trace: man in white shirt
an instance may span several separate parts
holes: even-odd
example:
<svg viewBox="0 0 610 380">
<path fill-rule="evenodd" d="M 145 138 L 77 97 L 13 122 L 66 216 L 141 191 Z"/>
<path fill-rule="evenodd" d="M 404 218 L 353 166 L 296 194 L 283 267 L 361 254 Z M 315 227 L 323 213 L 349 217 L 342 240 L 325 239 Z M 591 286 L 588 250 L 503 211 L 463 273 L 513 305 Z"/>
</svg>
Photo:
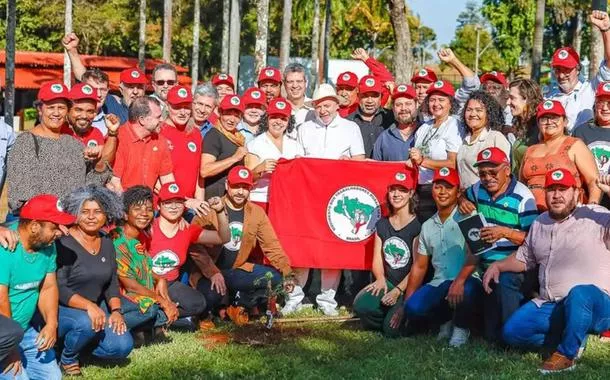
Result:
<svg viewBox="0 0 610 380">
<path fill-rule="evenodd" d="M 306 68 L 302 65 L 298 63 L 291 63 L 285 67 L 283 75 L 283 82 L 286 99 L 290 104 L 292 108 L 292 115 L 294 116 L 297 129 L 302 124 L 307 121 L 315 119 L 315 114 L 312 107 L 308 104 L 311 100 L 306 96 L 307 82 Z"/>
<path fill-rule="evenodd" d="M 315 110 L 315 120 L 305 122 L 298 130 L 297 139 L 303 148 L 305 157 L 330 159 L 359 160 L 364 160 L 365 156 L 364 145 L 360 130 L 357 124 L 342 118 L 338 115 L 339 101 L 334 88 L 328 84 L 321 84 L 314 93 L 312 103 Z M 330 316 L 338 316 L 337 305 L 335 297 L 341 276 L 341 270 L 321 269 L 321 292 L 316 298 L 316 302 L 323 313 Z M 290 314 L 298 309 L 304 297 L 303 287 L 307 281 L 309 273 L 309 268 L 294 268 L 297 283 L 289 300 L 282 310 L 282 314 Z"/>
</svg>

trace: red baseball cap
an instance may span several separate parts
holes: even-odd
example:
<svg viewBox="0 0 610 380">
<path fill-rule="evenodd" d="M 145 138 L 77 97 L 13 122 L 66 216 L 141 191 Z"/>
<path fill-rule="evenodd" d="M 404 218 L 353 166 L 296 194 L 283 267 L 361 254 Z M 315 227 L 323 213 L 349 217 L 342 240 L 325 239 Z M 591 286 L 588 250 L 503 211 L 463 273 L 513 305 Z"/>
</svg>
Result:
<svg viewBox="0 0 610 380">
<path fill-rule="evenodd" d="M 455 95 L 455 91 L 453 87 L 449 82 L 441 80 L 437 80 L 426 92 L 429 96 L 430 95 L 434 93 L 440 93 L 447 96 L 454 97 Z"/>
<path fill-rule="evenodd" d="M 228 85 L 234 89 L 235 89 L 234 80 L 230 75 L 224 73 L 221 73 L 214 75 L 211 80 L 211 82 L 213 86 L 217 86 L 221 84 L 225 84 Z"/>
<path fill-rule="evenodd" d="M 260 83 L 264 81 L 272 81 L 277 83 L 281 83 L 282 81 L 282 77 L 280 72 L 277 68 L 269 66 L 262 69 L 259 74 L 258 78 L 257 83 Z"/>
<path fill-rule="evenodd" d="M 508 158 L 505 152 L 500 149 L 496 147 L 492 147 L 481 150 L 478 154 L 476 163 L 474 165 L 474 168 L 484 163 L 490 163 L 496 165 L 505 164 L 509 164 Z"/>
<path fill-rule="evenodd" d="M 98 93 L 97 89 L 95 89 L 89 85 L 84 83 L 78 83 L 72 87 L 72 88 L 69 92 L 69 97 L 71 101 L 80 100 L 92 100 L 96 102 L 99 100 Z"/>
<path fill-rule="evenodd" d="M 244 93 L 242 97 L 242 101 L 244 105 L 244 108 L 247 108 L 248 106 L 253 104 L 261 106 L 264 110 L 267 107 L 266 98 L 259 88 L 255 87 L 247 89 Z"/>
<path fill-rule="evenodd" d="M 227 179 L 228 184 L 231 185 L 245 184 L 251 186 L 249 187 L 253 186 L 253 176 L 251 171 L 244 166 L 236 166 L 232 168 L 228 174 Z"/>
<path fill-rule="evenodd" d="M 411 82 L 414 83 L 422 82 L 427 83 L 433 83 L 437 81 L 437 77 L 435 73 L 432 69 L 425 67 L 415 72 L 411 79 Z"/>
<path fill-rule="evenodd" d="M 58 99 L 62 99 L 69 100 L 69 89 L 60 82 L 47 82 L 42 85 L 39 90 L 37 97 L 38 101 L 46 102 Z"/>
<path fill-rule="evenodd" d="M 162 202 L 172 199 L 185 199 L 187 198 L 183 190 L 175 183 L 167 183 L 162 185 L 159 191 L 158 196 L 159 201 Z"/>
<path fill-rule="evenodd" d="M 562 168 L 557 169 L 553 169 L 548 171 L 545 176 L 545 186 L 544 184 L 545 189 L 551 186 L 555 185 L 559 185 L 567 187 L 576 187 L 577 183 L 572 173 L 566 169 Z"/>
<path fill-rule="evenodd" d="M 606 96 L 610 96 L 610 82 L 600 82 L 597 88 L 595 96 L 597 97 Z"/>
<path fill-rule="evenodd" d="M 219 111 L 227 111 L 233 109 L 240 111 L 242 114 L 244 111 L 244 104 L 240 97 L 237 95 L 228 95 L 223 98 L 223 99 L 218 107 L 219 107 Z"/>
<path fill-rule="evenodd" d="M 441 181 L 445 181 L 453 186 L 459 186 L 460 182 L 458 171 L 455 169 L 447 167 L 443 167 L 434 171 L 433 182 Z"/>
<path fill-rule="evenodd" d="M 193 101 L 193 97 L 191 92 L 188 87 L 180 85 L 176 85 L 169 90 L 167 96 L 167 103 L 174 106 L 181 104 L 191 104 Z"/>
<path fill-rule="evenodd" d="M 491 72 L 486 73 L 481 76 L 480 81 L 483 83 L 489 80 L 493 81 L 502 85 L 507 88 L 508 84 L 506 78 L 503 73 L 495 71 L 491 71 Z"/>
<path fill-rule="evenodd" d="M 135 66 L 134 68 L 130 68 L 123 70 L 120 74 L 120 82 L 127 84 L 142 84 L 146 85 L 148 82 L 146 78 L 145 73 Z"/>
<path fill-rule="evenodd" d="M 555 51 L 552 57 L 551 66 L 554 67 L 560 67 L 573 68 L 577 67 L 580 63 L 580 59 L 578 53 L 571 47 L 562 47 Z"/>
<path fill-rule="evenodd" d="M 358 87 L 358 78 L 356 74 L 352 72 L 344 72 L 338 75 L 337 79 L 336 86 L 342 86 L 352 88 L 352 89 Z"/>
<path fill-rule="evenodd" d="M 410 173 L 406 171 L 402 171 L 396 173 L 392 176 L 390 181 L 388 187 L 395 185 L 403 186 L 407 189 L 414 189 L 416 185 L 415 181 L 416 182 L 412 172 Z"/>
<path fill-rule="evenodd" d="M 360 94 L 371 92 L 381 94 L 383 89 L 381 83 L 376 78 L 371 75 L 366 75 L 360 79 L 358 86 L 358 90 Z"/>
<path fill-rule="evenodd" d="M 392 95 L 392 99 L 395 100 L 403 97 L 411 99 L 416 99 L 417 96 L 415 90 L 412 86 L 401 84 L 396 87 Z"/>
<path fill-rule="evenodd" d="M 267 116 L 276 115 L 280 115 L 286 117 L 291 116 L 292 108 L 290 104 L 283 98 L 275 98 L 270 101 L 267 111 Z"/>
<path fill-rule="evenodd" d="M 536 119 L 540 118 L 545 115 L 549 114 L 553 115 L 566 116 L 565 110 L 563 106 L 559 101 L 551 100 L 546 100 L 538 105 L 537 110 Z"/>
<path fill-rule="evenodd" d="M 60 201 L 57 196 L 48 194 L 42 194 L 34 197 L 24 204 L 20 212 L 20 218 L 25 219 L 51 222 L 60 225 L 69 225 L 76 222 L 76 217 L 68 213 L 64 212 Z"/>
</svg>

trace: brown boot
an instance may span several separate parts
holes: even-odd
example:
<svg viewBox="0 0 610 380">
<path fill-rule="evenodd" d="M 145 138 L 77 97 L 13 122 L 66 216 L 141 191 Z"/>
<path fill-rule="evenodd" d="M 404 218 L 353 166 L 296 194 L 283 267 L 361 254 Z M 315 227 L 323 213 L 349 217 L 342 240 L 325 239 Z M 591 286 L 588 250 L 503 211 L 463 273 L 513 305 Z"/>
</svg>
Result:
<svg viewBox="0 0 610 380">
<path fill-rule="evenodd" d="M 573 359 L 570 359 L 558 352 L 554 352 L 548 359 L 544 361 L 539 369 L 539 371 L 543 374 L 555 373 L 565 371 L 569 371 L 574 369 L 576 365 Z"/>
</svg>

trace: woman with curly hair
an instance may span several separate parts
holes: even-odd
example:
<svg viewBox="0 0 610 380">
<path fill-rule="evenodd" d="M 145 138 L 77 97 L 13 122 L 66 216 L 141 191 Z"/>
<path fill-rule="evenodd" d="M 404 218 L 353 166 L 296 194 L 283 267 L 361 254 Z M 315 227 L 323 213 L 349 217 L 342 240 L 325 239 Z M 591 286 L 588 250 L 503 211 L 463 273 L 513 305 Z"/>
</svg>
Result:
<svg viewBox="0 0 610 380">
<path fill-rule="evenodd" d="M 542 94 L 539 85 L 535 82 L 529 79 L 518 79 L 511 82 L 509 86 L 509 97 L 507 104 L 510 108 L 513 119 L 512 131 L 506 135 L 512 143 L 511 158 L 511 167 L 514 175 L 518 175 L 524 155 L 528 147 L 539 142 L 539 132 L 536 115 L 536 108 L 543 100 Z"/>
<path fill-rule="evenodd" d="M 457 165 L 460 178 L 460 184 L 463 189 L 467 188 L 479 181 L 478 171 L 474 166 L 477 160 L 478 153 L 487 148 L 496 147 L 505 152 L 507 157 L 510 157 L 511 149 L 511 145 L 504 135 L 498 131 L 504 125 L 504 117 L 502 108 L 493 97 L 484 91 L 477 91 L 472 93 L 465 106 L 462 113 L 462 120 L 467 129 L 467 133 L 458 152 L 457 159 Z"/>
<path fill-rule="evenodd" d="M 283 98 L 276 98 L 271 101 L 267 109 L 267 117 L 263 117 L 258 136 L 247 145 L 248 151 L 245 161 L 245 166 L 252 171 L 255 182 L 250 194 L 250 200 L 266 209 L 268 200 L 268 185 L 279 158 L 291 159 L 304 154 L 303 149 L 299 142 L 289 136 L 295 127 L 295 121 L 291 113 L 292 109 L 290 104 Z"/>
<path fill-rule="evenodd" d="M 61 365 L 66 373 L 72 375 L 80 374 L 79 355 L 88 346 L 94 347 L 93 355 L 105 359 L 118 359 L 127 357 L 133 347 L 133 340 L 127 329 L 122 313 L 117 274 L 116 254 L 112 239 L 102 232 L 102 228 L 121 219 L 123 215 L 121 201 L 115 193 L 98 185 L 91 185 L 74 190 L 61 201 L 64 209 L 77 217 L 77 222 L 69 230 L 69 235 L 63 237 L 56 242 L 57 252 L 57 279 L 59 291 L 59 314 L 58 337 L 64 339 L 64 345 L 61 355 Z"/>
</svg>

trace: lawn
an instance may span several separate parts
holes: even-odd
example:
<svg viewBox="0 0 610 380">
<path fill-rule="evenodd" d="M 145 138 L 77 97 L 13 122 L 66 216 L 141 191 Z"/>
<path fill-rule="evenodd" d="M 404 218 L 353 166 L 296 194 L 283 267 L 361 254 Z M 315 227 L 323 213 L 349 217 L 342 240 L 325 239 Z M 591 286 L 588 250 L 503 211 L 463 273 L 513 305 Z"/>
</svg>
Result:
<svg viewBox="0 0 610 380">
<path fill-rule="evenodd" d="M 523 379 L 542 378 L 536 370 L 539 363 L 538 354 L 499 350 L 478 339 L 473 340 L 464 348 L 453 349 L 435 341 L 434 336 L 428 335 L 392 340 L 385 339 L 375 332 L 361 330 L 357 323 L 323 322 L 325 323 L 275 324 L 273 333 L 267 335 L 264 328 L 258 324 L 240 328 L 226 326 L 219 329 L 233 337 L 234 342 L 207 349 L 201 338 L 202 333 L 169 332 L 169 342 L 158 343 L 134 350 L 125 364 L 108 366 L 95 362 L 83 363 L 83 372 L 87 379 L 213 379 L 226 378 L 289 379 L 508 379 Z M 603 344 L 596 337 L 591 337 L 585 354 L 572 373 L 545 376 L 554 379 L 606 379 L 610 371 L 610 344 Z"/>
</svg>

